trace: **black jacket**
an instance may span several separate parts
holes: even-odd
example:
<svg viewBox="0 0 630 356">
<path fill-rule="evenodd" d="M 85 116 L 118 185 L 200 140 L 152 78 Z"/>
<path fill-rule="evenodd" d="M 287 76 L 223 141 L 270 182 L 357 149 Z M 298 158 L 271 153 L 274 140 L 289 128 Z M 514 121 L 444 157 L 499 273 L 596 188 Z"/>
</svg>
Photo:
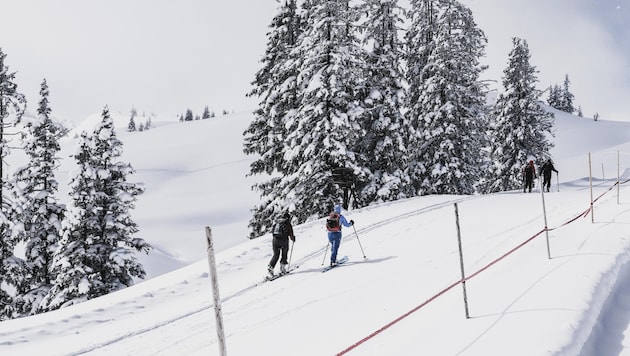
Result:
<svg viewBox="0 0 630 356">
<path fill-rule="evenodd" d="M 558 172 L 553 165 L 554 164 L 550 161 L 547 161 L 542 165 L 541 170 L 542 174 L 547 177 L 550 177 L 552 171 L 558 173 Z"/>
<path fill-rule="evenodd" d="M 293 241 L 295 241 L 295 238 L 292 226 L 290 222 L 290 221 L 285 219 L 278 222 L 278 223 L 283 225 L 281 231 L 282 229 L 282 233 L 276 233 L 276 231 L 272 232 L 273 237 L 277 239 L 286 240 L 289 238 Z M 274 230 L 276 230 L 275 227 L 274 225 Z"/>
</svg>

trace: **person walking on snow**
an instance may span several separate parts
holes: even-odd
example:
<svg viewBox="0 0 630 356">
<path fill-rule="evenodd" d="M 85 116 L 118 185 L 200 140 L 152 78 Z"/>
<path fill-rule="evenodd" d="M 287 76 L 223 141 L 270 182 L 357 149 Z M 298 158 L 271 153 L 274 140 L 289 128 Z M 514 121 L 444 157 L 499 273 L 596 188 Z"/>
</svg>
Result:
<svg viewBox="0 0 630 356">
<path fill-rule="evenodd" d="M 523 193 L 525 193 L 527 189 L 530 193 L 531 192 L 533 185 L 534 181 L 537 177 L 536 175 L 536 171 L 533 160 L 530 160 L 526 166 L 524 168 L 524 178 L 525 184 Z"/>
<path fill-rule="evenodd" d="M 273 255 L 268 266 L 268 273 L 273 277 L 276 264 L 280 258 L 280 273 L 283 274 L 288 273 L 288 264 L 287 260 L 289 247 L 289 239 L 295 243 L 295 238 L 292 226 L 290 220 L 290 216 L 288 212 L 285 212 L 278 221 L 274 224 L 272 232 L 273 238 L 272 243 Z"/>
<path fill-rule="evenodd" d="M 331 212 L 327 220 L 326 225 L 328 233 L 328 239 L 330 243 L 331 247 L 331 256 L 330 265 L 332 266 L 336 265 L 337 261 L 337 255 L 341 240 L 342 234 L 341 230 L 343 226 L 348 227 L 354 225 L 354 221 L 351 219 L 349 223 L 346 219 L 341 213 L 341 206 L 336 205 L 333 212 Z"/>
<path fill-rule="evenodd" d="M 546 192 L 549 192 L 550 188 L 552 171 L 558 173 L 558 172 L 555 168 L 551 159 L 549 159 L 542 165 L 541 169 L 541 173 L 543 176 L 543 186 L 546 190 Z"/>
</svg>

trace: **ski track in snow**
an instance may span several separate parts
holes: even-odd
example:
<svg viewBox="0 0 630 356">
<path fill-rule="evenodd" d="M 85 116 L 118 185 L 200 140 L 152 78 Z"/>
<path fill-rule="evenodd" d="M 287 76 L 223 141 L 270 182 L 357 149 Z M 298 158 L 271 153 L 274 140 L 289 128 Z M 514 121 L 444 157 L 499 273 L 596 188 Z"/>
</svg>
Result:
<svg viewBox="0 0 630 356">
<path fill-rule="evenodd" d="M 90 333 L 98 333 L 98 328 L 91 332 L 90 328 L 95 324 L 106 324 L 111 321 L 106 307 L 90 310 L 67 318 L 87 320 L 63 331 L 64 335 L 39 335 L 39 337 L 63 337 L 65 342 L 76 342 L 78 349 L 71 355 L 103 354 L 120 342 L 134 338 L 142 339 L 144 334 L 163 328 L 159 333 L 166 333 L 180 324 L 200 326 L 186 338 L 193 338 L 201 332 L 215 329 L 212 320 L 208 315 L 213 306 L 206 296 L 210 293 L 208 273 L 198 273 L 192 277 L 166 287 L 152 289 L 150 281 L 144 282 L 127 291 L 132 292 L 146 283 L 147 288 L 130 302 L 111 304 L 112 309 L 127 311 L 117 315 L 117 319 L 128 319 L 127 328 L 106 341 Z M 590 308 L 590 317 L 579 324 L 574 337 L 573 348 L 561 351 L 561 355 L 576 355 L 577 346 L 585 343 L 595 349 L 602 343 L 620 344 L 623 339 L 622 333 L 626 328 L 630 319 L 630 313 L 615 315 L 623 301 L 620 297 L 625 291 L 622 281 L 630 275 L 629 252 L 625 252 L 626 261 L 620 261 L 608 274 L 609 278 L 602 278 L 602 288 L 598 288 L 599 294 L 593 297 L 595 303 Z M 533 220 L 542 219 L 542 214 L 518 220 L 509 229 L 487 234 L 483 232 L 484 238 L 469 245 L 465 249 L 480 248 L 481 254 L 472 260 L 474 267 L 486 262 L 498 251 L 504 252 L 532 234 L 531 225 Z M 436 202 L 427 200 L 428 204 L 402 215 L 388 216 L 378 215 L 371 222 L 358 229 L 348 229 L 342 241 L 343 246 L 363 234 L 375 231 L 400 221 L 443 209 L 445 214 L 454 214 L 448 207 L 454 204 L 478 199 L 484 196 L 458 197 L 435 197 Z M 255 288 L 267 289 L 256 298 L 246 298 L 237 302 L 239 313 L 243 310 L 264 308 L 266 300 L 280 298 L 290 287 L 273 281 L 267 284 L 257 281 L 237 281 L 224 289 L 229 293 L 221 298 L 222 303 L 228 303 L 246 295 Z M 257 246 L 240 252 L 229 261 L 223 260 L 218 262 L 219 270 L 243 269 L 250 259 L 268 258 L 269 253 Z M 322 270 L 317 267 L 323 254 L 330 248 L 326 246 L 307 251 L 291 265 L 297 266 L 310 265 L 300 268 L 291 274 L 301 274 Z M 563 223 L 584 208 L 584 202 L 580 201 L 575 204 L 560 207 L 549 204 L 556 217 L 561 216 L 557 224 Z M 39 330 L 26 326 L 22 329 L 0 334 L 1 339 L 13 338 L 2 343 L 8 345 L 38 338 L 29 334 L 30 330 Z M 503 311 L 500 317 L 487 327 L 486 332 L 492 330 L 513 305 L 526 295 L 528 291 L 546 277 L 542 276 L 524 289 Z M 147 350 L 140 350 L 146 354 L 150 350 L 167 354 L 169 349 L 177 347 L 177 352 L 181 352 L 185 341 L 179 338 L 176 344 L 151 345 Z M 254 323 L 232 331 L 227 337 L 252 331 L 274 320 L 260 319 Z M 134 319 L 147 320 L 138 314 L 156 312 L 162 315 L 160 321 L 150 325 L 134 323 Z M 174 303 L 188 304 L 186 309 L 171 308 L 167 305 L 155 304 L 165 300 L 164 295 L 170 295 Z M 314 300 L 295 301 L 286 313 L 309 307 Z M 364 260 L 351 260 L 345 263 L 349 266 L 362 263 L 374 263 L 388 259 L 387 255 L 372 261 L 369 257 Z M 314 221 L 297 227 L 296 235 L 322 222 Z M 300 284 L 309 282 L 309 278 L 293 279 L 291 288 L 300 288 Z M 462 354 L 483 337 L 483 333 L 461 350 Z M 540 192 L 531 194 L 533 204 L 539 204 Z M 365 220 L 373 208 L 368 207 L 361 210 Z M 559 268 L 577 256 L 570 256 L 553 269 Z M 429 254 L 429 259 L 439 261 L 443 256 Z M 63 329 L 51 322 L 48 326 L 51 330 Z M 284 315 L 272 315 L 272 319 L 282 319 Z M 216 339 L 208 338 L 208 345 L 216 343 Z M 608 202 L 613 196 L 604 197 L 601 202 Z M 191 308 L 189 302 L 195 302 L 197 307 Z M 606 330 L 598 331 L 603 325 L 607 325 Z M 342 289 L 333 296 L 345 293 Z M 519 193 L 505 193 L 507 199 L 509 194 L 523 194 Z M 191 356 L 195 350 L 188 350 Z M 187 288 L 177 288 L 184 284 Z M 449 255 L 455 251 L 455 246 Z"/>
<path fill-rule="evenodd" d="M 357 239 L 357 234 L 366 233 L 383 227 L 395 222 L 438 210 L 454 204 L 477 199 L 483 196 L 465 196 L 436 203 L 413 210 L 405 214 L 388 217 L 374 222 L 356 230 L 356 235 L 353 229 L 351 237 L 346 235 L 342 241 L 342 244 L 346 244 L 351 240 Z M 199 313 L 205 312 L 214 307 L 212 304 L 206 304 L 197 308 L 192 312 L 163 319 L 160 323 L 156 323 L 117 336 L 116 338 L 100 342 L 78 350 L 74 355 L 88 354 L 101 348 L 105 348 L 123 340 L 133 337 L 138 337 L 143 334 L 187 318 L 195 317 Z M 127 307 L 128 311 L 127 315 L 132 315 L 143 309 L 151 309 L 149 300 L 154 296 L 150 294 L 142 297 L 146 300 L 132 303 Z M 255 288 L 260 287 L 264 284 L 261 280 L 243 288 L 221 299 L 222 304 L 242 295 Z M 292 264 L 299 266 L 320 257 L 323 252 L 328 250 L 328 245 L 323 248 L 313 251 L 307 254 Z M 204 274 L 194 282 L 197 289 L 207 290 L 210 283 L 205 279 L 209 276 Z M 163 288 L 153 293 L 160 293 L 173 294 L 173 298 L 177 296 L 175 290 Z M 311 270 L 303 269 L 299 269 L 297 273 L 311 272 Z M 106 309 L 93 311 L 107 315 Z M 358 263 L 358 262 L 349 261 L 345 263 L 349 265 Z M 255 300 L 250 303 L 258 305 L 261 301 Z M 317 223 L 322 223 L 318 221 L 306 225 Z M 242 253 L 245 255 L 252 250 Z M 268 321 L 266 319 L 260 322 L 263 323 Z M 21 331 L 27 332 L 28 328 Z M 202 316 L 206 320 L 207 316 Z M 371 210 L 368 206 L 367 210 Z"/>
<path fill-rule="evenodd" d="M 484 196 L 464 196 L 453 199 L 447 196 L 438 199 L 447 199 L 442 201 L 415 209 L 405 214 L 383 218 L 356 230 L 350 230 L 342 241 L 342 246 L 357 238 L 356 234 L 363 234 L 386 226 L 392 223 L 438 210 L 455 204 L 480 198 Z M 204 313 L 213 308 L 211 303 L 196 308 L 193 312 L 175 316 L 162 318 L 161 322 L 135 329 L 131 332 L 123 333 L 112 339 L 104 341 L 80 349 L 74 354 L 87 354 L 112 345 L 132 337 L 139 337 L 143 334 L 182 320 L 193 317 L 200 313 Z M 153 309 L 150 302 L 152 295 L 144 295 L 141 301 L 134 302 L 128 307 L 130 316 L 145 308 L 149 310 Z M 257 281 L 225 297 L 221 297 L 221 303 L 226 303 L 233 299 L 244 295 L 251 290 L 265 284 L 261 281 Z M 320 257 L 330 247 L 326 245 L 325 247 L 311 252 L 291 264 L 299 266 Z M 205 274 L 193 281 L 198 289 L 207 290 L 210 283 L 205 279 L 209 276 Z M 176 297 L 176 292 L 168 288 L 162 288 L 154 293 L 169 293 Z M 314 224 L 321 224 L 320 220 L 311 223 L 307 223 L 303 229 L 307 228 Z M 345 263 L 349 266 L 360 262 L 349 261 Z M 300 269 L 297 273 L 311 272 L 311 270 Z M 105 310 L 94 311 L 107 315 Z M 243 253 L 243 256 L 253 251 L 249 250 Z M 370 211 L 373 207 L 368 207 L 364 209 Z M 251 303 L 260 304 L 259 300 Z M 203 315 L 204 320 L 207 320 L 207 315 Z M 156 308 L 162 310 L 165 308 Z"/>
<path fill-rule="evenodd" d="M 474 265 L 486 264 L 490 258 L 497 258 L 492 253 L 498 251 L 504 251 L 537 231 L 530 231 L 532 222 L 537 219 L 542 221 L 542 214 L 535 216 L 531 216 L 510 228 L 488 236 L 477 244 L 492 243 L 484 248 L 485 252 L 474 261 Z M 454 199 L 447 197 L 446 201 L 440 201 L 409 212 L 405 214 L 382 218 L 359 229 L 351 230 L 343 236 L 342 245 L 357 239 L 357 235 L 366 234 L 393 223 L 452 206 L 454 204 L 481 198 L 484 196 L 471 196 L 469 197 L 458 197 Z M 213 304 L 206 304 L 198 308 L 194 312 L 175 316 L 158 323 L 138 329 L 115 338 L 80 350 L 77 354 L 88 354 L 114 345 L 120 341 L 134 337 L 141 337 L 145 333 L 163 327 L 182 322 L 186 319 L 192 319 L 201 318 L 200 323 L 209 323 L 207 314 L 199 315 L 213 309 Z M 239 303 L 239 311 L 250 309 L 255 310 L 264 306 L 266 300 L 273 298 L 281 298 L 281 294 L 289 287 L 271 288 L 268 294 L 261 298 L 251 300 L 244 303 Z M 265 283 L 279 283 L 257 281 L 247 286 L 239 289 L 222 298 L 222 304 L 245 295 L 255 288 L 264 288 Z M 319 261 L 323 253 L 328 252 L 329 246 L 311 251 L 291 264 L 298 266 Z M 555 210 L 555 214 L 562 216 L 567 220 L 575 217 L 576 211 L 585 206 L 582 201 L 576 206 L 561 207 L 562 214 Z M 235 330 L 225 337 L 237 334 L 242 334 L 273 321 L 273 320 L 262 319 L 244 329 Z M 544 275 L 536 282 L 523 291 L 512 303 L 505 308 L 504 314 L 521 298 L 526 295 L 528 290 L 544 279 Z M 205 274 L 198 279 L 195 283 L 199 284 L 198 289 L 207 290 L 209 283 L 205 279 L 209 276 Z M 303 305 L 296 305 L 288 309 L 287 313 L 306 307 L 314 302 L 306 300 Z M 322 269 L 300 268 L 292 274 L 319 271 Z M 540 192 L 531 192 L 534 202 L 539 203 Z M 369 256 L 365 261 L 347 261 L 347 265 L 370 262 Z M 628 324 L 628 319 L 619 323 L 619 329 L 623 331 Z M 318 220 L 314 222 L 307 223 L 303 229 L 308 229 L 310 225 L 320 223 Z M 488 327 L 487 332 L 501 320 L 500 316 L 493 324 Z M 258 251 L 254 249 L 243 252 L 241 256 Z M 561 263 L 556 269 L 568 262 L 576 256 L 573 256 Z M 468 346 L 461 350 L 462 353 L 476 342 L 472 340 Z M 604 288 L 606 293 L 602 292 L 603 297 L 607 296 L 611 288 Z M 589 337 L 594 339 L 606 333 L 594 334 Z M 173 293 L 173 290 L 163 289 L 163 293 Z M 523 194 L 519 192 L 503 193 L 504 194 Z M 225 268 L 231 268 L 228 263 L 223 263 Z M 611 181 L 598 182 L 600 186 Z M 304 279 L 298 282 L 294 279 L 294 283 L 305 283 Z M 282 318 L 282 316 L 274 315 L 273 319 Z M 595 325 L 601 325 L 602 321 L 598 320 Z M 579 187 L 575 187 L 579 190 L 589 188 Z M 292 288 L 299 288 L 299 285 L 292 285 Z M 589 329 L 583 326 L 577 330 Z M 367 207 L 363 211 L 369 211 L 371 207 Z M 603 315 L 599 318 L 611 318 Z M 499 240 L 493 244 L 491 240 Z M 439 258 L 431 255 L 431 259 Z M 616 271 L 610 273 L 615 276 Z M 213 345 L 216 341 L 208 343 Z M 513 238 L 505 238 L 509 235 Z M 482 334 L 477 338 L 483 338 Z M 602 201 L 610 200 L 606 198 Z M 615 310 L 614 306 L 610 309 Z M 580 339 L 579 335 L 575 338 Z M 140 304 L 148 304 L 144 302 Z"/>
</svg>

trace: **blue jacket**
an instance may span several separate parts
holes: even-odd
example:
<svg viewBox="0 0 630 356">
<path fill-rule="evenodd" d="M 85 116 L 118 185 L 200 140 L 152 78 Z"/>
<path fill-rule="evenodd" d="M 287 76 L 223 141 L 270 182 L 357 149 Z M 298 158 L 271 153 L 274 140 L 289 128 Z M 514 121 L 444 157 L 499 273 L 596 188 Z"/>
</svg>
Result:
<svg viewBox="0 0 630 356">
<path fill-rule="evenodd" d="M 351 225 L 346 219 L 343 215 L 340 214 L 340 219 L 339 219 L 341 224 L 346 227 L 350 227 Z"/>
<path fill-rule="evenodd" d="M 339 221 L 342 226 L 349 227 L 353 225 L 349 222 L 347 220 L 341 213 L 341 207 L 338 205 L 337 204 L 334 208 L 334 212 L 340 215 Z M 329 234 L 334 234 L 338 232 L 336 232 L 329 232 Z"/>
</svg>

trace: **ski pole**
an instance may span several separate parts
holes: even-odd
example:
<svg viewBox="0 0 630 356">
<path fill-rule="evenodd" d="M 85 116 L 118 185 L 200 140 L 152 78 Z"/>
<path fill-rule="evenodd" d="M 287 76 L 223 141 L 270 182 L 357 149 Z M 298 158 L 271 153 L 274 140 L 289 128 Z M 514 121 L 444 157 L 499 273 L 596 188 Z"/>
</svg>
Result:
<svg viewBox="0 0 630 356">
<path fill-rule="evenodd" d="M 355 227 L 354 228 L 354 224 L 352 225 L 355 233 L 355 235 L 359 244 L 360 248 L 362 252 L 363 256 L 364 260 L 366 257 L 366 256 L 363 250 L 358 234 Z"/>
<path fill-rule="evenodd" d="M 291 243 L 291 247 L 290 254 L 287 268 L 290 269 L 292 256 L 293 250 L 293 249 L 295 242 L 293 241 L 292 245 Z"/>
<path fill-rule="evenodd" d="M 324 257 L 322 263 L 323 266 L 325 261 L 328 248 L 330 245 L 330 243 L 328 243 L 326 247 Z"/>
<path fill-rule="evenodd" d="M 559 188 L 559 175 L 556 171 L 557 181 L 557 189 L 558 193 L 560 191 Z"/>
</svg>

